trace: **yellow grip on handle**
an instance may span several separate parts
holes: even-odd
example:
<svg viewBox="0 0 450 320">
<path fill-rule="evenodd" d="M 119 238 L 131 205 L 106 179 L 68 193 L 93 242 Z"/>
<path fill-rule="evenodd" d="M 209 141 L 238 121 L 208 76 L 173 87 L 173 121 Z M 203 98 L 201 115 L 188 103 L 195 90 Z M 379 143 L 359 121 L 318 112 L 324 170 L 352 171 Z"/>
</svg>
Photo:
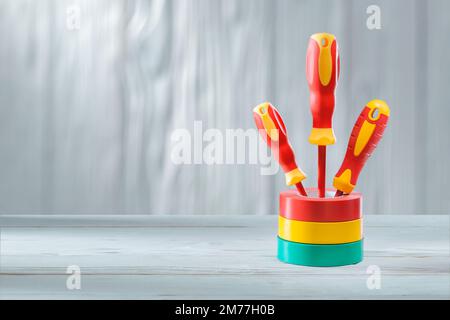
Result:
<svg viewBox="0 0 450 320">
<path fill-rule="evenodd" d="M 264 103 L 259 105 L 253 109 L 253 112 L 257 113 L 260 117 L 265 130 L 270 139 L 274 141 L 278 141 L 279 137 L 278 134 L 279 132 L 268 112 L 268 108 L 270 107 L 270 103 Z"/>
</svg>

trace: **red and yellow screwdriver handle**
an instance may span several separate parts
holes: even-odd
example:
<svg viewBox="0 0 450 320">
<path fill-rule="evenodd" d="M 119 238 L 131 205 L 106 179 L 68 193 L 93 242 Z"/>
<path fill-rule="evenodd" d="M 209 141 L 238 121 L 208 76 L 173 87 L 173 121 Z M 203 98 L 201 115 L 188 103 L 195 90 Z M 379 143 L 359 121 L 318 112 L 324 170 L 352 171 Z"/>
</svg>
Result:
<svg viewBox="0 0 450 320">
<path fill-rule="evenodd" d="M 344 160 L 340 168 L 336 174 L 333 181 L 333 185 L 336 189 L 348 194 L 352 192 L 356 184 L 359 174 L 365 163 L 375 149 L 385 130 L 390 114 L 390 110 L 387 104 L 381 100 L 371 100 L 364 108 L 358 118 L 353 128 L 348 145 Z"/>
<path fill-rule="evenodd" d="M 313 127 L 309 139 L 310 144 L 323 145 L 327 145 L 334 144 L 336 139 L 332 127 L 332 120 L 335 103 L 335 92 L 340 70 L 340 62 L 337 42 L 334 35 L 326 33 L 318 33 L 311 36 L 307 50 L 306 67 L 306 74 L 310 92 L 310 106 L 313 119 Z"/>
<path fill-rule="evenodd" d="M 271 149 L 274 156 L 281 166 L 285 173 L 286 183 L 289 186 L 297 184 L 307 177 L 297 165 L 295 160 L 295 156 L 287 137 L 287 133 L 285 125 L 277 109 L 269 103 L 262 103 L 253 109 L 253 113 L 254 119 L 261 136 L 266 142 Z"/>
</svg>

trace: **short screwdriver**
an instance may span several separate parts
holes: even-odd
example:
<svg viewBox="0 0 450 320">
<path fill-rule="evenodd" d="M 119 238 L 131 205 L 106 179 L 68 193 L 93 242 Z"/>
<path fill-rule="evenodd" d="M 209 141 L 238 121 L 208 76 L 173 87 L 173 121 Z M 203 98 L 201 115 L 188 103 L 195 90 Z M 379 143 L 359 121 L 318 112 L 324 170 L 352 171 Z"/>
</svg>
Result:
<svg viewBox="0 0 450 320">
<path fill-rule="evenodd" d="M 296 164 L 295 156 L 287 137 L 287 131 L 281 116 L 276 108 L 269 103 L 266 102 L 257 106 L 253 110 L 253 114 L 255 122 L 261 136 L 266 142 L 285 173 L 286 183 L 288 186 L 295 185 L 299 193 L 304 196 L 308 196 L 303 186 L 301 181 L 305 179 L 306 175 L 302 171 Z"/>
<path fill-rule="evenodd" d="M 333 181 L 333 186 L 337 189 L 336 196 L 340 196 L 344 194 L 348 194 L 352 192 L 357 182 L 360 173 L 367 160 L 375 149 L 383 134 L 388 122 L 390 114 L 389 106 L 383 100 L 372 100 L 364 107 L 354 126 L 349 140 L 347 149 L 344 160 L 340 168 L 336 174 Z"/>
</svg>

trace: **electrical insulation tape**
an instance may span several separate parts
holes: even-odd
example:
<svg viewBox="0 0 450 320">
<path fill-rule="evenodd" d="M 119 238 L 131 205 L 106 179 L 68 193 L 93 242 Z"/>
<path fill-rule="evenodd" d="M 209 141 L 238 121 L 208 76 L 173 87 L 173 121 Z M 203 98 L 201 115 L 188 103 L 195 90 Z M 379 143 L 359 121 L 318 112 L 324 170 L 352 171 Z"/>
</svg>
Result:
<svg viewBox="0 0 450 320">
<path fill-rule="evenodd" d="M 287 219 L 300 221 L 319 222 L 339 222 L 356 220 L 362 218 L 362 198 L 361 194 L 355 192 L 341 197 L 329 197 L 323 198 L 311 197 L 317 192 L 315 188 L 307 188 L 308 197 L 301 196 L 294 190 L 285 191 L 280 193 L 280 208 L 279 215 Z M 334 195 L 335 189 L 326 190 Z"/>
<path fill-rule="evenodd" d="M 362 239 L 362 220 L 360 219 L 342 222 L 311 222 L 292 220 L 279 216 L 279 237 L 285 240 L 302 243 L 311 244 L 337 244 L 354 242 Z"/>
<path fill-rule="evenodd" d="M 293 264 L 316 267 L 329 267 L 355 264 L 363 260 L 363 239 L 355 242 L 343 244 L 320 245 L 316 244 L 305 244 L 287 241 L 278 237 L 278 259 L 283 262 Z"/>
</svg>

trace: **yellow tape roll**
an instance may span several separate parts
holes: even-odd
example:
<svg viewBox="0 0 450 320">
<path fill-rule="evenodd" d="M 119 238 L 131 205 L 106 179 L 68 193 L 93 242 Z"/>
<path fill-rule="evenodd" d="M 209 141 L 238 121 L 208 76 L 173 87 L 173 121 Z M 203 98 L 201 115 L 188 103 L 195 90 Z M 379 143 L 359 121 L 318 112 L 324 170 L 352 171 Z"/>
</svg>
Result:
<svg viewBox="0 0 450 320">
<path fill-rule="evenodd" d="M 360 219 L 342 222 L 310 222 L 286 219 L 279 215 L 279 237 L 285 240 L 302 243 L 311 244 L 336 244 L 354 242 L 362 239 L 362 220 Z"/>
</svg>

